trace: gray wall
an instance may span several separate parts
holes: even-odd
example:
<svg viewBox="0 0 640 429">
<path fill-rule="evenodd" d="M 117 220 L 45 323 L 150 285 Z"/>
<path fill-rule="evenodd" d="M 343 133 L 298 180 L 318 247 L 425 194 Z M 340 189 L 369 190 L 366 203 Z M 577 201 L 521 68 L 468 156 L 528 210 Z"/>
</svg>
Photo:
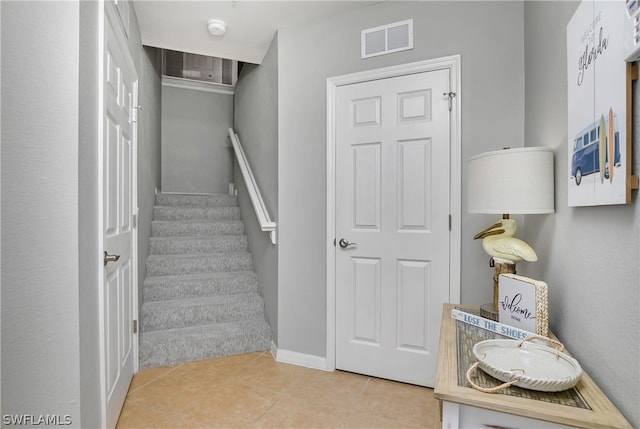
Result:
<svg viewBox="0 0 640 429">
<path fill-rule="evenodd" d="M 74 427 L 80 427 L 79 272 L 79 165 L 79 2 L 3 2 L 2 9 L 2 199 L 2 349 L 2 414 L 69 414 Z M 46 37 L 39 31 L 32 28 L 46 29 Z"/>
<path fill-rule="evenodd" d="M 278 45 L 276 36 L 273 41 L 260 66 L 249 64 L 244 65 L 236 85 L 234 100 L 234 130 L 239 136 L 270 215 L 274 221 L 278 220 L 277 158 L 278 132 L 277 114 L 278 110 L 277 92 L 278 84 Z M 272 244 L 268 235 L 260 230 L 253 208 L 249 199 L 239 167 L 234 163 L 234 181 L 238 189 L 238 198 L 253 259 L 254 269 L 260 278 L 259 291 L 265 302 L 265 315 L 273 331 L 273 341 L 277 344 L 278 287 L 277 266 L 277 247 Z"/>
<path fill-rule="evenodd" d="M 79 112 L 79 142 L 78 152 L 79 184 L 78 209 L 79 233 L 79 264 L 80 274 L 79 302 L 80 374 L 81 421 L 83 427 L 96 427 L 100 425 L 100 373 L 96 369 L 100 356 L 99 326 L 98 309 L 99 291 L 96 281 L 102 273 L 100 266 L 95 262 L 100 260 L 98 213 L 98 166 L 99 152 L 97 142 L 99 138 L 98 110 L 99 69 L 98 60 L 99 52 L 94 48 L 98 43 L 98 14 L 100 2 L 80 2 L 80 62 L 79 99 L 81 100 Z"/>
<path fill-rule="evenodd" d="M 462 196 L 466 195 L 466 159 L 471 155 L 508 146 L 524 146 L 524 61 L 523 2 L 433 2 L 381 2 L 317 24 L 279 31 L 279 110 L 278 183 L 280 235 L 278 261 L 278 348 L 324 357 L 326 353 L 326 149 L 326 78 L 371 69 L 457 54 L 461 54 L 462 74 L 461 90 L 462 110 Z M 491 279 L 492 273 L 480 244 L 471 240 L 474 234 L 495 221 L 494 217 L 466 214 L 466 198 L 462 198 L 462 301 L 468 303 L 490 302 L 492 298 Z M 414 18 L 414 50 L 364 60 L 360 60 L 360 30 L 402 20 Z M 496 129 L 500 129 L 500 140 L 495 140 Z"/>
<path fill-rule="evenodd" d="M 2 140 L 2 303 L 2 414 L 70 414 L 73 427 L 100 427 L 100 389 L 98 368 L 99 348 L 98 290 L 97 280 L 102 273 L 98 245 L 98 93 L 98 8 L 103 4 L 96 2 L 2 2 L 2 9 Z M 143 53 L 136 18 L 133 12 L 129 45 L 140 80 L 140 102 L 146 107 L 139 119 L 139 201 L 141 205 L 153 200 L 155 187 L 160 185 L 159 78 L 154 66 L 155 52 Z M 151 209 L 141 209 L 139 223 L 140 230 L 150 229 Z M 48 38 L 27 30 L 32 24 L 47 29 Z M 148 234 L 141 230 L 140 238 L 148 243 Z M 139 269 L 144 272 L 144 255 Z M 48 73 L 42 73 L 44 63 Z"/>
<path fill-rule="evenodd" d="M 1 236 L 1 212 L 2 212 L 1 208 L 2 194 L 0 185 L 0 238 Z M 2 104 L 1 99 L 2 98 L 0 95 L 0 132 L 2 128 L 2 124 L 1 117 L 2 119 L 1 108 Z M 0 369 L 2 366 L 2 344 L 0 340 Z M 2 5 L 0 1 L 0 34 L 2 34 L 1 23 L 2 19 L 1 16 Z M 1 177 L 1 131 L 0 133 L 0 179 Z M 2 320 L 2 310 L 0 304 L 0 332 L 1 334 Z M 0 412 L 2 408 L 2 390 L 0 387 Z M 2 76 L 1 71 L 2 67 L 0 67 L 0 88 L 1 88 Z M 2 284 L 2 280 L 0 274 L 0 294 L 1 296 Z M 1 244 L 0 246 L 0 268 L 1 266 Z M 2 51 L 0 42 L 0 58 L 2 58 L 1 52 Z M 1 372 L 0 377 L 1 379 Z M 0 90 L 1 95 L 1 89 Z"/>
<path fill-rule="evenodd" d="M 525 6 L 526 140 L 528 146 L 541 145 L 555 149 L 556 179 L 555 191 L 556 214 L 544 216 L 528 216 L 526 239 L 538 252 L 541 261 L 531 266 L 533 275 L 549 283 L 550 327 L 586 370 L 635 427 L 640 427 L 640 411 L 637 404 L 640 393 L 639 338 L 640 266 L 640 212 L 636 190 L 631 205 L 572 208 L 568 206 L 566 166 L 568 162 L 567 145 L 567 86 L 566 25 L 577 8 L 578 2 L 527 2 Z M 634 173 L 638 175 L 640 147 L 637 130 L 633 140 Z M 639 130 L 640 96 L 634 88 L 634 129 Z"/>
<path fill-rule="evenodd" d="M 162 86 L 162 143 L 161 168 L 162 176 L 162 192 L 212 193 L 228 193 L 228 184 L 233 181 L 232 155 L 227 137 L 228 129 L 233 126 L 233 95 L 213 93 L 194 90 Z"/>
</svg>

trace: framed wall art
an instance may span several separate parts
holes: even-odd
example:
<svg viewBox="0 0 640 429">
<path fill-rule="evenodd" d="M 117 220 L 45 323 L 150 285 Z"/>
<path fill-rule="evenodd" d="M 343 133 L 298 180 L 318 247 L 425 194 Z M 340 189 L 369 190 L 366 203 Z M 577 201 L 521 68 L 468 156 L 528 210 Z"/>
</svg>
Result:
<svg viewBox="0 0 640 429">
<path fill-rule="evenodd" d="M 625 20 L 628 19 L 624 1 L 605 1 L 583 0 L 580 4 L 567 26 L 568 126 L 568 158 L 567 173 L 569 206 L 587 206 L 631 203 L 631 190 L 638 188 L 638 177 L 631 174 L 631 80 L 637 76 L 637 67 L 625 62 Z"/>
</svg>

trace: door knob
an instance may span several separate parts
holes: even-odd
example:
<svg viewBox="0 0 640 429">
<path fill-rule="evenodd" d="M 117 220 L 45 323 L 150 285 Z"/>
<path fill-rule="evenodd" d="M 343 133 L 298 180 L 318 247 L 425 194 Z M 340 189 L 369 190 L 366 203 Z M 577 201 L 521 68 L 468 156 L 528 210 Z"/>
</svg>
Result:
<svg viewBox="0 0 640 429">
<path fill-rule="evenodd" d="M 106 266 L 108 262 L 115 262 L 119 260 L 120 256 L 121 255 L 111 255 L 106 252 L 108 251 L 104 251 L 104 257 L 103 262 L 104 260 L 104 266 Z"/>
<path fill-rule="evenodd" d="M 338 243 L 339 243 L 339 246 L 344 249 L 348 248 L 350 246 L 358 244 L 356 243 L 347 241 L 346 239 L 342 238 L 341 238 Z"/>
</svg>

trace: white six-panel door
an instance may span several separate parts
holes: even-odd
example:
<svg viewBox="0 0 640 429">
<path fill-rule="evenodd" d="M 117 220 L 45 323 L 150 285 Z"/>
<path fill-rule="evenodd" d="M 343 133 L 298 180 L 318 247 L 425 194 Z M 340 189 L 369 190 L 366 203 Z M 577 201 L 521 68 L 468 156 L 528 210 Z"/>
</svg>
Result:
<svg viewBox="0 0 640 429">
<path fill-rule="evenodd" d="M 105 408 L 104 418 L 106 427 L 111 429 L 115 426 L 134 372 L 135 346 L 136 337 L 133 332 L 133 324 L 137 294 L 135 276 L 135 228 L 133 221 L 135 202 L 134 171 L 135 149 L 134 122 L 137 75 L 126 55 L 125 48 L 118 42 L 111 16 L 105 17 L 103 98 L 104 102 L 103 121 L 103 212 L 102 216 L 104 249 L 114 260 L 104 262 L 104 277 L 101 298 L 102 315 L 103 381 Z"/>
<path fill-rule="evenodd" d="M 439 330 L 442 304 L 449 301 L 450 125 L 449 99 L 444 94 L 450 90 L 450 70 L 444 69 L 342 86 L 336 89 L 336 203 L 336 368 L 426 386 L 434 386 Z"/>
</svg>

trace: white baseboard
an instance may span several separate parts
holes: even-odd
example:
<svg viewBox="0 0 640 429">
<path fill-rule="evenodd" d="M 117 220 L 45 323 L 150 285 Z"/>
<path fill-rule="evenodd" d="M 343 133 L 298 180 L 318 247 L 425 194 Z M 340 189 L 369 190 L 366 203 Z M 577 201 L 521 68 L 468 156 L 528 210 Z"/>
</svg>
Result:
<svg viewBox="0 0 640 429">
<path fill-rule="evenodd" d="M 327 367 L 327 361 L 326 357 L 306 354 L 288 350 L 278 349 L 276 345 L 272 342 L 271 347 L 271 354 L 277 362 L 285 363 L 315 369 L 327 371 L 333 371 Z"/>
</svg>

